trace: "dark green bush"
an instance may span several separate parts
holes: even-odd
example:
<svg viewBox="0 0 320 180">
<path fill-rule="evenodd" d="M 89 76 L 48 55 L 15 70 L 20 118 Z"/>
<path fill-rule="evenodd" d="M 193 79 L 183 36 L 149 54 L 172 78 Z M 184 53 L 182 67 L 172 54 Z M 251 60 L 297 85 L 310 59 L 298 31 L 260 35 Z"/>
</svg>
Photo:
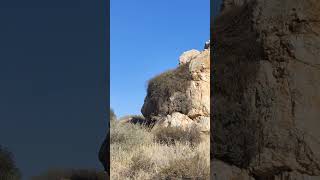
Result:
<svg viewBox="0 0 320 180">
<path fill-rule="evenodd" d="M 148 81 L 147 94 L 149 98 L 153 97 L 157 98 L 163 96 L 167 96 L 175 92 L 180 91 L 182 92 L 186 90 L 186 89 L 189 85 L 189 81 L 191 78 L 190 74 L 188 74 L 188 66 L 189 65 L 186 64 L 179 66 L 179 68 L 171 70 L 169 70 L 159 75 L 154 77 Z"/>
<path fill-rule="evenodd" d="M 116 120 L 117 118 L 115 114 L 113 109 L 110 109 L 110 120 L 111 122 Z"/>
<path fill-rule="evenodd" d="M 16 167 L 12 153 L 10 152 L 6 149 L 0 146 L 0 180 L 19 180 L 21 177 L 21 175 L 17 167 Z"/>
</svg>

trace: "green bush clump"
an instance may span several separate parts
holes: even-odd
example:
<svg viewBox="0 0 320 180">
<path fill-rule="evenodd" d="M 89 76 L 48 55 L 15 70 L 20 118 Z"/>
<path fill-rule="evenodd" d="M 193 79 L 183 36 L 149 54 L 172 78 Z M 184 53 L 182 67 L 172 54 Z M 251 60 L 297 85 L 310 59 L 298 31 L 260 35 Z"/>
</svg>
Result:
<svg viewBox="0 0 320 180">
<path fill-rule="evenodd" d="M 21 175 L 19 169 L 16 167 L 14 159 L 12 153 L 6 149 L 0 146 L 0 180 L 17 180 L 21 179 Z"/>
<path fill-rule="evenodd" d="M 110 122 L 115 121 L 117 118 L 115 114 L 113 109 L 110 109 Z"/>
</svg>

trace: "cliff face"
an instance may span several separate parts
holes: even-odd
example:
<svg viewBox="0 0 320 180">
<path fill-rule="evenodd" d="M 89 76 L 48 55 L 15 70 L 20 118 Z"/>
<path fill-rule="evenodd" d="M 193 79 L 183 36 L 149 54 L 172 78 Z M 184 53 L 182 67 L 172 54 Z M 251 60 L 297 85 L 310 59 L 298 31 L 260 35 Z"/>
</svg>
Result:
<svg viewBox="0 0 320 180">
<path fill-rule="evenodd" d="M 213 78 L 214 82 L 212 105 L 213 112 L 212 117 L 212 135 L 213 165 L 230 167 L 230 173 L 224 179 L 280 179 L 320 179 L 320 133 L 319 129 L 320 111 L 320 15 L 320 2 L 315 0 L 273 0 L 263 1 L 259 0 L 243 1 L 237 1 L 225 0 L 225 6 L 221 14 L 215 21 L 213 30 L 215 47 L 213 60 L 214 64 Z M 216 169 L 213 173 L 221 177 L 221 172 Z"/>
<path fill-rule="evenodd" d="M 187 51 L 181 55 L 179 65 L 176 69 L 168 71 L 157 76 L 150 80 L 148 86 L 147 94 L 141 111 L 147 121 L 156 123 L 154 125 L 188 127 L 194 125 L 200 127 L 202 131 L 209 131 L 210 122 L 209 118 L 210 114 L 210 52 L 209 47 L 205 47 L 208 48 L 200 52 L 196 50 Z"/>
</svg>

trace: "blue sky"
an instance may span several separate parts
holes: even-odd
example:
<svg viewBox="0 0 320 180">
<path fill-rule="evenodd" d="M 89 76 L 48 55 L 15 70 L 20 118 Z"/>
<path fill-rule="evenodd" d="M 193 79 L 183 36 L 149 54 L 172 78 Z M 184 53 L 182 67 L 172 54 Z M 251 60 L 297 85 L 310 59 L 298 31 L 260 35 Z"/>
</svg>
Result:
<svg viewBox="0 0 320 180">
<path fill-rule="evenodd" d="M 118 117 L 131 114 L 139 114 L 146 94 L 147 81 L 156 75 L 169 69 L 177 67 L 179 56 L 185 51 L 192 49 L 202 50 L 205 42 L 210 38 L 210 34 L 209 30 L 210 24 L 210 0 L 190 0 L 180 1 L 164 0 L 160 1 L 140 0 L 133 1 L 131 0 L 111 0 L 111 30 L 110 39 L 111 48 L 110 63 L 111 67 L 110 82 L 110 96 L 111 106 Z"/>
</svg>

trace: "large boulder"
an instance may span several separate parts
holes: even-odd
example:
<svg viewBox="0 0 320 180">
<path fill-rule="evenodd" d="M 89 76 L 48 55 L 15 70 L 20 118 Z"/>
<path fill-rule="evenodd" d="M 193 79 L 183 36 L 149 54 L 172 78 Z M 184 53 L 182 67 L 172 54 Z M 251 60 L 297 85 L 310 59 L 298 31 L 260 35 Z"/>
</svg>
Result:
<svg viewBox="0 0 320 180">
<path fill-rule="evenodd" d="M 319 129 L 320 111 L 320 16 L 320 2 L 315 0 L 271 0 L 231 1 L 238 3 L 233 6 L 230 0 L 225 0 L 224 4 L 230 5 L 215 21 L 215 25 L 213 29 L 215 47 L 214 52 L 214 74 L 212 107 L 213 111 L 212 118 L 212 143 L 213 157 L 227 163 L 249 171 L 251 175 L 257 179 L 281 179 L 280 175 L 286 176 L 288 180 L 303 179 L 317 179 L 320 175 L 320 133 Z"/>
<path fill-rule="evenodd" d="M 210 101 L 210 49 L 206 49 L 201 52 L 193 50 L 185 53 L 180 57 L 180 65 L 175 69 L 163 73 L 155 77 L 149 81 L 146 97 L 141 111 L 147 121 L 155 123 L 157 125 L 166 126 L 176 126 L 184 128 L 195 125 L 199 127 L 204 131 L 209 131 Z"/>
</svg>

